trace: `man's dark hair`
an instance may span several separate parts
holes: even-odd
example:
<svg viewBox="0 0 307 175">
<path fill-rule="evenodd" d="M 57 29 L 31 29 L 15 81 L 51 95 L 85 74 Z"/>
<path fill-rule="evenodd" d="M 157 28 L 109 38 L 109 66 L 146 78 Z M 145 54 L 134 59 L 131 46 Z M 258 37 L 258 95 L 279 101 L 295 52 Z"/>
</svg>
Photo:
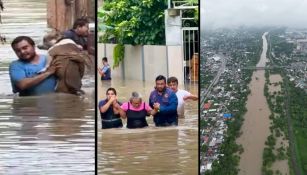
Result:
<svg viewBox="0 0 307 175">
<path fill-rule="evenodd" d="M 165 84 L 166 82 L 166 78 L 162 75 L 158 75 L 160 76 L 157 76 L 155 81 L 164 80 Z"/>
<path fill-rule="evenodd" d="M 175 77 L 169 77 L 167 80 L 167 84 L 174 83 L 176 83 L 178 86 L 178 79 Z"/>
<path fill-rule="evenodd" d="M 88 24 L 90 22 L 85 18 L 80 18 L 76 20 L 73 25 L 73 29 L 76 29 L 78 27 L 82 27 Z"/>
<path fill-rule="evenodd" d="M 103 57 L 102 60 L 106 62 L 108 62 L 108 61 L 107 57 Z"/>
<path fill-rule="evenodd" d="M 107 89 L 106 93 L 107 95 L 108 91 L 113 91 L 116 96 L 117 94 L 117 93 L 115 89 L 111 87 Z"/>
<path fill-rule="evenodd" d="M 28 42 L 30 45 L 35 46 L 35 43 L 32 38 L 31 38 L 27 36 L 19 36 L 17 37 L 12 41 L 11 46 L 14 50 L 15 46 L 15 45 L 24 40 Z"/>
</svg>

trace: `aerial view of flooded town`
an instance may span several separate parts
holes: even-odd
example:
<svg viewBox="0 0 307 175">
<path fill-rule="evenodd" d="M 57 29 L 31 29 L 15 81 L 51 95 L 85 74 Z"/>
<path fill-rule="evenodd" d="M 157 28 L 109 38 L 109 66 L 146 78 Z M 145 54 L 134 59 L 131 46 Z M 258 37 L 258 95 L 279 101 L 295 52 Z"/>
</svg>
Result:
<svg viewBox="0 0 307 175">
<path fill-rule="evenodd" d="M 217 8 L 216 2 L 208 1 L 205 8 L 200 9 L 208 12 L 200 12 L 207 17 L 207 28 L 202 26 L 201 37 L 200 91 L 201 97 L 200 102 L 200 168 L 201 174 L 258 175 L 300 175 L 307 174 L 307 127 L 307 118 L 307 27 L 298 22 L 305 22 L 302 17 L 297 20 L 297 16 L 285 17 L 285 22 L 273 24 L 272 20 L 283 10 L 284 3 L 278 8 L 269 3 L 258 3 L 260 9 L 253 9 L 248 3 L 253 4 L 252 0 L 242 4 L 237 9 L 249 7 L 251 9 L 240 11 L 241 15 L 234 17 L 230 27 L 230 23 L 224 19 L 225 15 L 216 14 Z M 258 10 L 262 12 L 271 11 L 264 16 L 270 16 L 268 21 L 262 15 L 258 16 L 263 21 L 252 20 L 249 16 L 258 15 Z M 228 6 L 226 4 L 218 6 L 219 11 L 223 11 L 223 6 Z M 214 20 L 221 20 L 220 24 L 209 19 L 214 16 Z M 306 3 L 296 2 L 300 5 L 306 7 Z"/>
</svg>

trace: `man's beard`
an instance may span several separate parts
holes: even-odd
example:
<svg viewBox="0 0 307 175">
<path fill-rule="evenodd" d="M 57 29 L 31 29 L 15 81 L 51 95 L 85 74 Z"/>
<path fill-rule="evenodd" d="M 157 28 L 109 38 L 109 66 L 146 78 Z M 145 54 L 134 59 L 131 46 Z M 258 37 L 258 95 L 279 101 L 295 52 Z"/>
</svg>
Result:
<svg viewBox="0 0 307 175">
<path fill-rule="evenodd" d="M 165 92 L 163 91 L 167 88 L 165 87 L 164 86 L 161 90 L 157 88 L 157 91 L 160 93 Z"/>
<path fill-rule="evenodd" d="M 27 59 L 23 59 L 25 58 L 23 57 L 20 59 L 25 62 L 29 62 L 33 61 L 36 56 L 36 54 L 32 54 L 34 55 L 31 55 L 31 57 Z"/>
</svg>

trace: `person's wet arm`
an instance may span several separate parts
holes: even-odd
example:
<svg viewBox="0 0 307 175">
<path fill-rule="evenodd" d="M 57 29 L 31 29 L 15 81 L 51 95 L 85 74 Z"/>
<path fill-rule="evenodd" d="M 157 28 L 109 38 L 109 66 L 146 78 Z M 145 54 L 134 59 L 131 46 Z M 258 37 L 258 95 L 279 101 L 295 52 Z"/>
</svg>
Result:
<svg viewBox="0 0 307 175">
<path fill-rule="evenodd" d="M 105 104 L 100 106 L 99 109 L 101 113 L 105 113 L 110 107 L 112 104 L 116 99 L 116 97 L 111 97 Z"/>
<path fill-rule="evenodd" d="M 192 94 L 186 96 L 185 97 L 184 95 L 183 100 L 188 100 L 189 99 L 194 101 L 198 100 L 198 97 Z"/>
<path fill-rule="evenodd" d="M 34 77 L 28 78 L 27 79 L 23 69 L 17 66 L 13 65 L 10 68 L 10 76 L 12 80 L 12 81 L 16 86 L 18 89 L 23 90 L 30 88 L 38 84 L 42 81 L 49 77 L 51 75 L 55 73 L 57 67 L 54 65 L 55 66 L 50 66 L 46 71 Z"/>
<path fill-rule="evenodd" d="M 126 114 L 125 109 L 122 104 L 121 107 L 118 103 L 118 106 L 116 106 L 118 109 L 119 115 L 120 113 L 121 118 L 126 118 L 127 117 Z"/>
<path fill-rule="evenodd" d="M 154 103 L 152 95 L 152 93 L 149 98 L 149 105 L 152 109 L 154 104 Z"/>
</svg>

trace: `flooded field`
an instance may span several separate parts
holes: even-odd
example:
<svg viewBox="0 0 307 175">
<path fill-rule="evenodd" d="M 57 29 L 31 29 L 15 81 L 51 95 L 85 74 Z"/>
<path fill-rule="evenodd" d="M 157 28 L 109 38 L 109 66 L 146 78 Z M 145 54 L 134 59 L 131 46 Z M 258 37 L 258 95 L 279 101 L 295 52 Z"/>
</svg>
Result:
<svg viewBox="0 0 307 175">
<path fill-rule="evenodd" d="M 94 174 L 95 166 L 95 130 L 94 85 L 94 75 L 87 74 L 83 80 L 84 88 L 87 94 L 81 98 L 76 96 L 65 94 L 54 94 L 37 97 L 17 97 L 13 95 L 8 72 L 9 63 L 17 58 L 10 46 L 10 42 L 16 37 L 20 35 L 27 35 L 33 38 L 37 44 L 41 41 L 44 34 L 48 30 L 46 20 L 46 4 L 47 0 L 11 0 L 9 1 L 3 1 L 5 8 L 2 14 L 2 24 L 0 24 L 0 29 L 1 35 L 5 36 L 7 40 L 6 44 L 0 45 L 0 153 L 0 174 L 73 174 Z M 46 51 L 36 50 L 40 53 L 45 53 Z"/>
<path fill-rule="evenodd" d="M 252 79 L 249 86 L 251 93 L 248 97 L 246 105 L 247 111 L 244 117 L 244 122 L 241 129 L 242 135 L 237 139 L 237 143 L 242 144 L 244 149 L 244 151 L 241 155 L 239 166 L 240 171 L 239 174 L 242 175 L 261 175 L 262 155 L 265 144 L 266 139 L 270 132 L 269 128 L 270 124 L 270 120 L 269 118 L 270 112 L 264 93 L 265 75 L 264 77 L 265 70 L 258 70 L 253 72 Z M 262 36 L 263 42 L 263 49 L 259 63 L 258 62 L 257 67 L 265 66 L 265 63 L 268 61 L 266 57 L 267 47 L 267 42 L 265 38 L 266 33 Z"/>
<path fill-rule="evenodd" d="M 269 93 L 272 95 L 272 94 L 277 93 L 281 91 L 281 86 L 279 83 L 283 82 L 280 74 L 270 74 L 269 78 L 269 82 L 272 84 L 268 86 Z M 283 175 L 288 175 L 289 173 L 289 167 L 288 160 L 286 159 L 284 160 L 277 160 L 273 163 L 272 168 L 273 171 L 279 170 L 282 174 Z M 276 138 L 277 139 L 275 148 L 280 148 L 282 145 L 284 148 L 288 148 L 289 146 L 289 141 L 285 138 L 284 134 L 281 134 L 281 136 Z M 279 116 L 279 114 L 275 113 L 274 114 L 275 116 Z M 277 154 L 277 150 L 275 150 L 275 154 Z M 273 100 L 274 102 L 276 101 L 274 100 Z"/>
<path fill-rule="evenodd" d="M 98 111 L 98 174 L 155 174 L 160 175 L 165 174 L 170 175 L 198 174 L 198 162 L 199 158 L 198 153 L 198 103 L 193 101 L 189 101 L 186 106 L 186 117 L 179 120 L 179 127 L 155 128 L 151 116 L 147 120 L 150 127 L 142 129 L 128 129 L 126 128 L 101 130 L 100 115 Z M 98 100 L 105 99 L 105 92 L 107 88 L 111 86 L 115 88 L 118 93 L 119 101 L 124 102 L 128 100 L 132 91 L 139 91 L 143 96 L 143 100 L 147 102 L 151 91 L 153 90 L 154 82 L 148 82 L 125 80 L 102 81 L 98 80 Z M 193 94 L 198 94 L 198 85 L 194 84 L 184 87 Z"/>
</svg>

